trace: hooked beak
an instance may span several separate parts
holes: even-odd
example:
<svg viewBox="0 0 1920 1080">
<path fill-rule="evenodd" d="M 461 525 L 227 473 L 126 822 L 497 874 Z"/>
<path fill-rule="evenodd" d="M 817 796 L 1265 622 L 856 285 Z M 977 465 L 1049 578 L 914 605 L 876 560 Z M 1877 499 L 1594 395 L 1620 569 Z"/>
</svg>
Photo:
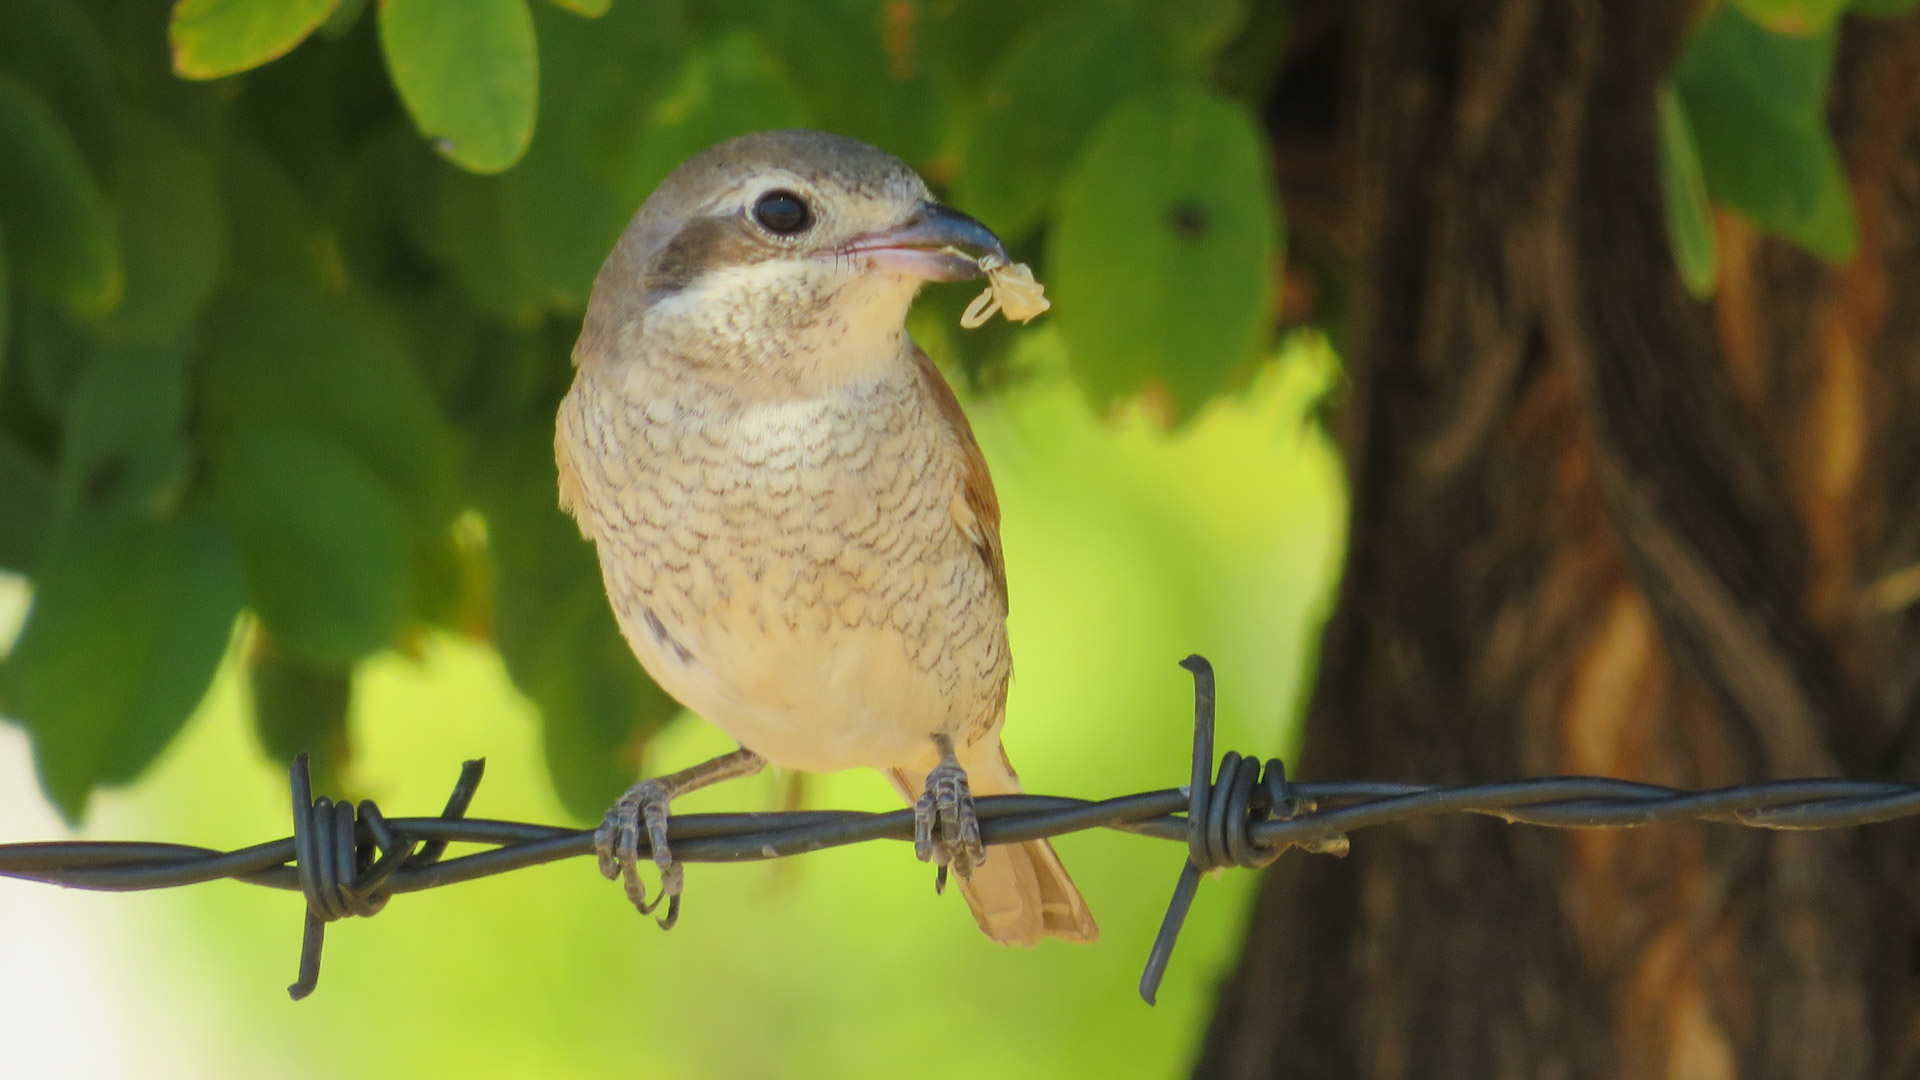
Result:
<svg viewBox="0 0 1920 1080">
<path fill-rule="evenodd" d="M 906 276 L 937 282 L 964 281 L 984 276 L 978 261 L 983 255 L 996 255 L 1003 263 L 1009 260 L 1003 244 L 991 230 L 967 214 L 931 201 L 923 201 L 912 216 L 900 226 L 856 239 L 842 252 L 869 257 L 880 268 Z"/>
</svg>

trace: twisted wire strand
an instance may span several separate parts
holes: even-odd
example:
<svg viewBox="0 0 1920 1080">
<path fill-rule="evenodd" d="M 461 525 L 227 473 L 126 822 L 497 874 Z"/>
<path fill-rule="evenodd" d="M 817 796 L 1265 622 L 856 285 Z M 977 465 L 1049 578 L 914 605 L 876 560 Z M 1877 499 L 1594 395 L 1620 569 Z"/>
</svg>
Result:
<svg viewBox="0 0 1920 1080">
<path fill-rule="evenodd" d="M 976 801 L 984 841 L 998 845 L 1104 827 L 1185 844 L 1187 856 L 1140 980 L 1140 996 L 1152 1004 L 1204 872 L 1224 867 L 1265 867 L 1288 848 L 1343 856 L 1352 831 L 1437 816 L 1471 814 L 1551 828 L 1622 828 L 1686 821 L 1778 830 L 1845 829 L 1920 815 L 1920 785 L 1832 778 L 1786 779 L 1698 791 L 1600 777 L 1566 776 L 1455 786 L 1359 781 L 1291 781 L 1283 763 L 1226 752 L 1214 768 L 1215 681 L 1212 666 L 1196 654 L 1181 662 L 1195 680 L 1192 768 L 1186 786 L 1094 800 L 1031 794 L 983 797 Z M 288 991 L 298 1001 L 317 986 L 326 923 L 345 917 L 372 917 L 397 894 L 440 888 L 593 852 L 593 830 L 466 817 L 485 768 L 483 761 L 467 761 L 440 816 L 387 818 L 370 799 L 354 803 L 313 796 L 305 754 L 290 766 L 294 835 L 231 851 L 157 842 L 59 841 L 0 844 L 0 876 L 96 891 L 143 891 L 225 879 L 301 893 L 306 901 L 299 975 Z M 913 812 L 805 811 L 674 815 L 668 825 L 674 856 L 685 862 L 755 862 L 874 840 L 912 841 Z M 451 843 L 486 845 L 488 849 L 445 858 Z"/>
</svg>

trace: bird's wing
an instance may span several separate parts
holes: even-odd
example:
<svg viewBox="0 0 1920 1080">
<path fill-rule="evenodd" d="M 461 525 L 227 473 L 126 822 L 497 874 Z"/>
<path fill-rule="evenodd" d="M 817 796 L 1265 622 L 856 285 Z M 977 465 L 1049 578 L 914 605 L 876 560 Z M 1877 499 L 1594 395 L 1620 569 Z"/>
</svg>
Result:
<svg viewBox="0 0 1920 1080">
<path fill-rule="evenodd" d="M 583 487 L 578 466 L 574 458 L 574 445 L 581 434 L 577 429 L 579 405 L 578 397 L 583 392 L 577 379 L 575 384 L 564 399 L 557 418 L 555 430 L 555 459 L 557 470 L 559 508 L 576 520 L 585 535 L 587 519 Z"/>
<path fill-rule="evenodd" d="M 926 354 L 915 347 L 914 359 L 928 394 L 937 406 L 939 414 L 955 434 L 964 454 L 964 468 L 960 496 L 953 501 L 951 508 L 956 523 L 974 544 L 987 566 L 1004 610 L 1007 604 L 1007 581 L 1000 535 L 1000 510 L 989 469 L 964 412 L 954 392 Z"/>
</svg>

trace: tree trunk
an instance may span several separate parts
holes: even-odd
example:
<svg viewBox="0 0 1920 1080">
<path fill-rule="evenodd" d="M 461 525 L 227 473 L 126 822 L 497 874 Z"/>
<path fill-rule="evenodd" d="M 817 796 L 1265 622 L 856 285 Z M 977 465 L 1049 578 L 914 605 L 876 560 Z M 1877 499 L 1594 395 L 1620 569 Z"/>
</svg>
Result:
<svg viewBox="0 0 1920 1080">
<path fill-rule="evenodd" d="M 1594 774 L 1697 787 L 1789 776 L 1918 777 L 1920 773 L 1920 279 L 1920 28 L 1911 22 L 1848 23 L 1835 76 L 1832 119 L 1855 190 L 1862 244 L 1854 264 L 1833 269 L 1722 219 L 1722 286 L 1711 304 L 1691 300 L 1672 266 L 1656 183 L 1655 94 L 1696 12 L 1671 0 L 1377 0 L 1355 15 L 1345 53 L 1356 289 L 1346 441 L 1353 494 L 1352 548 L 1309 719 L 1300 777 L 1456 782 L 1551 774 Z M 1290 852 L 1266 875 L 1239 965 L 1223 988 L 1196 1074 L 1207 1077 L 1875 1078 L 1920 1076 L 1920 852 L 1907 825 L 1794 835 L 1700 825 L 1567 833 L 1478 819 L 1449 819 L 1361 832 L 1345 861 Z"/>
</svg>

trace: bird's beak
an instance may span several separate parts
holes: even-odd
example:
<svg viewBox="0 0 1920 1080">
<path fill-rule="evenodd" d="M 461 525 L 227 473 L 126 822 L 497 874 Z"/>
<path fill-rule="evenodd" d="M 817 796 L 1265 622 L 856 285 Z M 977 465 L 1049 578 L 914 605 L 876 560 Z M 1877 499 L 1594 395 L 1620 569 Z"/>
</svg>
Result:
<svg viewBox="0 0 1920 1080">
<path fill-rule="evenodd" d="M 989 253 L 1009 262 L 1004 245 L 992 231 L 971 216 L 933 201 L 923 201 L 911 217 L 897 227 L 860 237 L 843 249 L 845 253 L 868 257 L 884 269 L 910 277 L 941 282 L 975 279 L 984 276 L 978 260 Z"/>
</svg>

